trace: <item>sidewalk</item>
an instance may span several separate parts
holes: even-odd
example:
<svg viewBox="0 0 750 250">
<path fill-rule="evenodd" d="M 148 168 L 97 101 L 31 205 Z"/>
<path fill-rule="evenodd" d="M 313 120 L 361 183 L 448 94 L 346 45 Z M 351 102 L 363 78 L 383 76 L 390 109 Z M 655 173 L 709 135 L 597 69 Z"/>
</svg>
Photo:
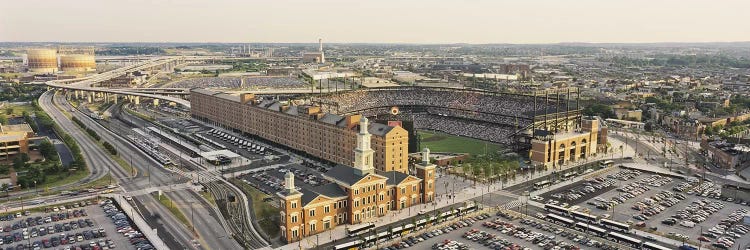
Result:
<svg viewBox="0 0 750 250">
<path fill-rule="evenodd" d="M 460 192 L 467 195 L 456 195 L 455 201 L 442 196 L 437 198 L 435 203 L 423 204 L 413 206 L 405 209 L 394 211 L 390 211 L 386 216 L 378 218 L 374 223 L 377 227 L 384 226 L 394 222 L 410 218 L 416 215 L 421 210 L 431 211 L 444 208 L 455 204 L 459 204 L 477 197 L 480 195 L 473 196 L 468 194 L 480 194 L 484 187 L 486 191 L 486 185 L 479 185 L 478 183 L 477 187 L 467 187 Z M 331 242 L 335 239 L 346 239 L 346 229 L 348 225 L 343 226 L 338 226 L 331 230 L 321 233 L 316 236 L 310 236 L 305 238 L 301 241 L 285 245 L 276 249 L 284 249 L 288 250 L 297 249 L 307 249 L 314 248 L 316 244 L 323 245 Z"/>
<path fill-rule="evenodd" d="M 419 211 L 424 210 L 429 211 L 438 210 L 456 204 L 460 204 L 464 202 L 478 198 L 482 195 L 487 193 L 488 188 L 487 184 L 478 182 L 475 186 L 472 185 L 460 190 L 456 190 L 455 198 L 448 199 L 446 194 L 439 194 L 435 203 L 416 205 L 412 207 L 396 211 L 390 211 L 388 215 L 379 218 L 374 222 L 377 228 L 391 223 L 410 218 L 416 215 Z M 316 245 L 323 245 L 334 241 L 334 239 L 341 240 L 347 238 L 346 231 L 349 225 L 336 226 L 331 230 L 313 236 L 309 236 L 300 241 L 282 246 L 276 249 L 294 250 L 292 249 L 310 249 L 316 247 Z M 518 184 L 534 179 L 546 176 L 557 170 L 550 169 L 545 171 L 532 174 L 523 175 L 519 175 L 505 183 L 495 183 L 489 184 L 490 193 L 496 193 L 510 196 L 510 194 L 505 194 L 502 187 L 506 188 Z M 625 143 L 615 139 L 610 139 L 610 143 L 616 152 L 607 154 L 600 154 L 594 157 L 589 158 L 585 161 L 577 162 L 574 164 L 562 166 L 563 170 L 571 167 L 596 161 L 621 156 L 615 154 L 621 154 L 625 156 L 630 156 L 634 155 L 634 150 L 626 146 L 623 147 L 624 153 L 619 153 L 619 146 Z M 449 178 L 449 175 L 444 175 L 438 178 Z M 436 184 L 437 187 L 442 184 Z"/>
<path fill-rule="evenodd" d="M 123 199 L 122 195 L 116 194 L 118 195 L 105 195 L 103 196 L 114 198 L 116 202 L 120 205 L 124 213 L 128 215 L 135 224 L 143 231 L 146 238 L 150 241 L 157 250 L 167 250 L 169 249 L 163 241 L 158 237 L 157 233 L 157 229 L 151 228 L 139 214 L 134 212 L 133 208 L 128 202 Z"/>
</svg>

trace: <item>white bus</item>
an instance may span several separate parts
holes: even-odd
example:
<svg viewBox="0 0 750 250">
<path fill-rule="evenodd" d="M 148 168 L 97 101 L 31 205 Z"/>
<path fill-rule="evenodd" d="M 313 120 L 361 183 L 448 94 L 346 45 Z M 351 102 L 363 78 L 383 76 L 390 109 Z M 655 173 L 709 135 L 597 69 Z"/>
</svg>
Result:
<svg viewBox="0 0 750 250">
<path fill-rule="evenodd" d="M 562 175 L 562 179 L 564 180 L 568 180 L 577 176 L 577 172 L 573 171 L 570 171 Z"/>
<path fill-rule="evenodd" d="M 365 233 L 370 231 L 375 228 L 375 224 L 373 223 L 365 223 L 367 224 L 358 225 L 350 227 L 347 230 L 347 234 L 349 237 L 353 237 L 364 234 Z"/>
<path fill-rule="evenodd" d="M 537 182 L 533 184 L 535 190 L 540 190 L 544 188 L 549 187 L 551 184 L 551 182 L 547 180 L 542 181 L 538 182 Z"/>
</svg>

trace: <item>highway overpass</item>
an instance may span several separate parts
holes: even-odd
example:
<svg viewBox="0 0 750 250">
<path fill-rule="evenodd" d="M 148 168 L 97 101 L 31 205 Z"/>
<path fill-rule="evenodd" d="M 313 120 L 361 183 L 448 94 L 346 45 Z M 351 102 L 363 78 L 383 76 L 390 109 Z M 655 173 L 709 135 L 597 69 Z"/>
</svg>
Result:
<svg viewBox="0 0 750 250">
<path fill-rule="evenodd" d="M 93 94 L 103 93 L 107 95 L 114 95 L 115 99 L 120 95 L 133 99 L 138 103 L 141 97 L 157 100 L 161 100 L 181 105 L 190 108 L 190 101 L 175 96 L 161 95 L 154 93 L 146 93 L 131 91 L 127 89 L 113 89 L 98 87 L 93 87 L 93 85 L 99 83 L 124 75 L 128 73 L 147 69 L 162 68 L 168 68 L 173 67 L 189 59 L 181 57 L 160 57 L 141 62 L 131 65 L 87 77 L 74 79 L 58 80 L 49 81 L 45 83 L 48 87 L 53 88 L 63 89 L 76 91 L 76 95 L 88 95 L 89 99 L 93 98 Z"/>
<path fill-rule="evenodd" d="M 190 102 L 180 97 L 189 95 L 190 90 L 186 88 L 115 88 L 93 87 L 96 84 L 104 82 L 126 74 L 130 72 L 152 69 L 159 69 L 169 71 L 177 65 L 189 62 L 212 60 L 233 59 L 241 59 L 236 58 L 217 56 L 175 56 L 171 57 L 152 57 L 147 60 L 140 61 L 133 64 L 110 71 L 82 78 L 55 80 L 49 81 L 45 83 L 48 87 L 75 91 L 76 97 L 81 98 L 88 97 L 91 101 L 96 94 L 105 94 L 105 98 L 109 99 L 111 94 L 116 102 L 119 96 L 125 97 L 132 101 L 139 103 L 141 98 L 147 98 L 155 100 L 155 104 L 158 104 L 158 100 L 181 105 L 188 108 L 190 107 Z M 294 89 L 269 89 L 245 91 L 228 91 L 228 93 L 253 93 L 261 95 L 290 94 L 310 94 L 320 93 L 319 90 L 314 90 L 306 88 L 296 88 Z M 325 94 L 331 90 L 324 90 Z"/>
</svg>

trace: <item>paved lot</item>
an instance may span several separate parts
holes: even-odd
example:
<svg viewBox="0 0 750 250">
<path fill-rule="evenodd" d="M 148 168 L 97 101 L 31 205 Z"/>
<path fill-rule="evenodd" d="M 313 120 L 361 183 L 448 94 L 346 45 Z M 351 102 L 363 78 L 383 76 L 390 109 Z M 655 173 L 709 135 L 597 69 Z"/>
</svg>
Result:
<svg viewBox="0 0 750 250">
<path fill-rule="evenodd" d="M 321 173 L 316 170 L 297 164 L 291 164 L 280 168 L 268 169 L 256 171 L 237 177 L 244 180 L 248 183 L 266 193 L 272 194 L 282 190 L 283 186 L 284 176 L 287 171 L 292 171 L 295 175 L 295 186 L 306 188 L 328 184 L 330 182 L 322 177 Z"/>
<path fill-rule="evenodd" d="M 31 245 L 37 246 L 41 249 L 68 249 L 80 246 L 84 249 L 90 249 L 92 244 L 100 245 L 103 249 L 110 249 L 110 245 L 117 249 L 135 249 L 124 235 L 117 232 L 113 223 L 104 213 L 103 209 L 97 204 L 81 206 L 66 205 L 64 210 L 60 204 L 51 207 L 45 212 L 35 212 L 10 220 L 3 220 L 0 224 L 4 230 L 2 234 L 3 242 L 2 246 L 6 249 L 16 249 Z M 37 224 L 36 219 L 41 219 L 41 224 Z M 105 235 L 100 234 L 102 228 Z M 28 223 L 32 220 L 36 220 L 32 223 Z M 49 245 L 45 244 L 49 240 Z"/>
<path fill-rule="evenodd" d="M 710 228 L 718 224 L 734 212 L 743 209 L 750 211 L 750 206 L 708 197 L 704 197 L 674 190 L 676 186 L 686 182 L 686 180 L 662 176 L 654 177 L 649 173 L 642 173 L 634 178 L 626 180 L 615 180 L 614 187 L 606 190 L 599 190 L 584 198 L 572 201 L 566 200 L 559 200 L 560 203 L 567 202 L 572 206 L 576 205 L 581 207 L 580 211 L 588 211 L 593 215 L 601 216 L 605 214 L 611 215 L 617 221 L 635 224 L 642 221 L 633 217 L 642 213 L 633 208 L 639 202 L 645 202 L 647 198 L 651 198 L 660 193 L 670 192 L 674 194 L 680 193 L 686 198 L 669 207 L 645 220 L 644 230 L 652 231 L 648 229 L 656 226 L 657 232 L 665 236 L 672 234 L 682 234 L 688 237 L 687 241 L 698 245 L 698 238 L 701 234 L 701 231 L 705 232 Z M 705 221 L 698 223 L 692 228 L 679 225 L 682 220 L 678 219 L 676 225 L 664 225 L 662 221 L 673 216 L 679 211 L 685 209 L 693 203 L 702 200 L 724 204 L 723 208 L 714 213 L 710 213 Z M 657 186 L 640 185 L 650 189 L 617 205 L 612 209 L 605 210 L 597 208 L 590 203 L 598 202 L 602 200 L 610 201 L 613 197 L 618 197 L 624 193 L 620 188 L 650 177 L 645 183 L 649 183 L 655 178 L 672 180 L 663 185 Z M 579 181 L 574 184 L 540 195 L 546 198 L 543 202 L 548 202 L 551 194 L 560 193 L 581 186 L 586 181 Z M 750 235 L 745 235 L 735 240 L 734 247 L 747 247 L 750 243 Z M 715 238 L 711 242 L 703 243 L 704 247 L 715 242 Z M 607 174 L 614 175 L 621 170 Z M 600 197 L 599 201 L 595 199 Z"/>
<path fill-rule="evenodd" d="M 209 139 L 214 142 L 222 145 L 226 147 L 226 149 L 238 154 L 252 162 L 243 162 L 238 165 L 242 166 L 235 166 L 236 164 L 232 163 L 233 167 L 225 170 L 232 172 L 255 168 L 287 162 L 290 158 L 290 157 L 279 152 L 271 147 L 265 147 L 264 152 L 254 151 L 250 148 L 243 146 L 235 145 L 216 133 L 208 133 L 212 129 L 208 127 L 203 127 L 205 131 L 197 134 Z M 238 137 L 238 138 L 252 143 L 258 145 L 267 145 L 264 143 L 260 143 L 256 140 L 245 137 Z"/>
</svg>

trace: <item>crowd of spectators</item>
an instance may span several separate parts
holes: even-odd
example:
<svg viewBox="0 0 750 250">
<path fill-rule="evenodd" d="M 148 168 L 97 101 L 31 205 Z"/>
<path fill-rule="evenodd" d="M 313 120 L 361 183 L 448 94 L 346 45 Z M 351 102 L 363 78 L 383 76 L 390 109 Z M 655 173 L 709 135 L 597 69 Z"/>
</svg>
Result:
<svg viewBox="0 0 750 250">
<path fill-rule="evenodd" d="M 454 89 L 426 88 L 395 88 L 391 89 L 376 89 L 353 91 L 334 94 L 324 97 L 327 101 L 332 101 L 338 104 L 337 108 L 339 112 L 348 112 L 387 106 L 425 106 L 440 107 L 474 112 L 507 116 L 517 116 L 530 118 L 535 110 L 533 97 L 524 95 L 504 94 L 490 94 L 474 91 Z M 537 113 L 542 114 L 545 107 L 555 105 L 551 104 L 537 103 Z"/>
<path fill-rule="evenodd" d="M 172 84 L 171 87 L 180 88 L 217 88 L 236 89 L 240 88 L 261 89 L 276 89 L 303 88 L 309 86 L 305 82 L 299 79 L 290 77 L 210 77 L 206 78 L 191 78 L 179 81 Z M 244 79 L 244 84 L 242 83 L 242 79 Z"/>
<path fill-rule="evenodd" d="M 423 130 L 429 130 L 438 131 L 449 134 L 479 139 L 502 144 L 512 144 L 512 136 L 511 136 L 514 131 L 514 127 L 502 126 L 495 124 L 480 122 L 459 118 L 428 114 L 417 114 L 413 116 L 414 118 L 414 125 L 416 129 Z"/>
</svg>

